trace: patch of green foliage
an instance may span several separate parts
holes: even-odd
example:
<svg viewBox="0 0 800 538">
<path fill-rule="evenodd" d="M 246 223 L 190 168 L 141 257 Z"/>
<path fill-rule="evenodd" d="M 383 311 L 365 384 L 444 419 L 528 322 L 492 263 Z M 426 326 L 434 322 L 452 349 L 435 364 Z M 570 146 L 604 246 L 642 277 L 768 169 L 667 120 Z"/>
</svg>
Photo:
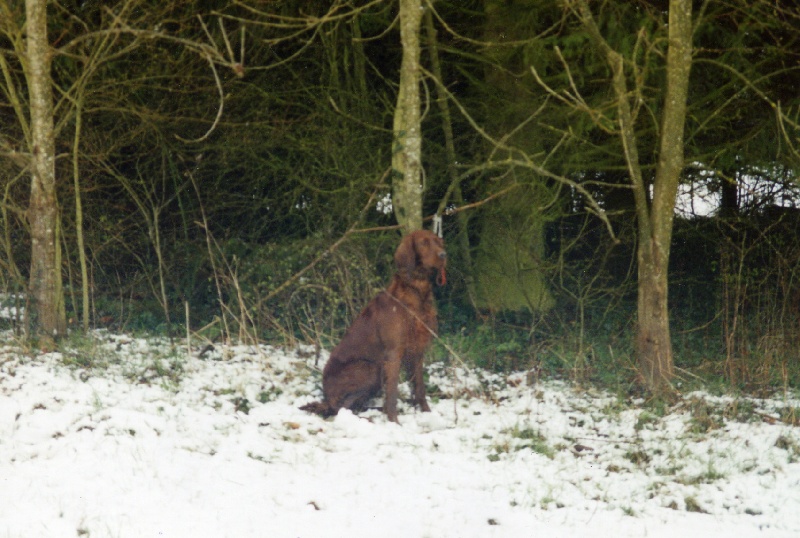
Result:
<svg viewBox="0 0 800 538">
<path fill-rule="evenodd" d="M 62 364 L 77 371 L 82 378 L 88 378 L 95 371 L 104 371 L 113 366 L 119 367 L 123 375 L 134 382 L 144 384 L 158 384 L 166 388 L 176 388 L 182 381 L 185 371 L 185 358 L 182 350 L 170 345 L 161 346 L 156 343 L 140 353 L 120 345 L 115 348 L 109 347 L 108 342 L 89 334 L 74 331 L 58 343 Z"/>
</svg>

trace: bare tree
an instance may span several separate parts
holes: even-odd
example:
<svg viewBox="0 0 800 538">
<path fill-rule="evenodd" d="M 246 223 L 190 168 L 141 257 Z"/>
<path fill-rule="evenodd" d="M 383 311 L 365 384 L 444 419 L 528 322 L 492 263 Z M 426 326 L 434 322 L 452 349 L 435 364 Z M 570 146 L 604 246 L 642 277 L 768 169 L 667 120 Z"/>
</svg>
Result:
<svg viewBox="0 0 800 538">
<path fill-rule="evenodd" d="M 0 137 L 0 149 L 13 163 L 31 174 L 30 196 L 24 216 L 30 228 L 31 248 L 31 267 L 28 283 L 30 307 L 29 317 L 34 335 L 51 340 L 65 332 L 66 321 L 62 279 L 59 202 L 56 192 L 56 141 L 71 119 L 75 120 L 75 135 L 73 147 L 73 173 L 76 207 L 76 232 L 81 266 L 83 326 L 88 328 L 88 272 L 82 226 L 83 214 L 81 200 L 80 161 L 83 157 L 80 147 L 84 103 L 90 83 L 103 65 L 128 53 L 151 40 L 167 40 L 194 52 L 206 60 L 221 88 L 215 65 L 229 66 L 238 76 L 242 68 L 229 47 L 224 50 L 209 37 L 207 43 L 202 39 L 183 39 L 171 36 L 157 28 L 141 30 L 129 25 L 135 13 L 148 13 L 138 0 L 129 0 L 120 4 L 115 11 L 105 11 L 98 28 L 72 13 L 70 20 L 85 30 L 72 38 L 65 32 L 61 37 L 61 48 L 56 48 L 48 41 L 47 2 L 43 0 L 26 0 L 24 14 L 20 5 L 0 0 L 0 30 L 12 48 L 0 55 L 0 87 L 9 101 L 26 147 L 18 152 L 14 136 Z M 66 64 L 81 66 L 69 77 L 70 69 L 62 69 L 57 103 L 54 94 L 53 58 L 80 59 Z M 216 126 L 223 109 L 221 96 L 217 117 L 206 135 Z M 151 26 L 144 20 L 145 28 Z"/>
<path fill-rule="evenodd" d="M 636 350 L 642 381 L 655 394 L 669 392 L 674 371 L 668 312 L 668 266 L 676 196 L 684 165 L 684 129 L 686 117 L 689 76 L 692 60 L 692 0 L 669 0 L 668 49 L 666 57 L 666 76 L 663 109 L 661 113 L 657 163 L 652 188 L 652 198 L 640 164 L 633 109 L 638 93 L 629 91 L 625 69 L 625 57 L 608 44 L 595 21 L 587 0 L 580 0 L 577 5 L 577 13 L 604 53 L 612 73 L 617 113 L 618 130 L 634 195 L 638 228 L 638 316 Z"/>
</svg>

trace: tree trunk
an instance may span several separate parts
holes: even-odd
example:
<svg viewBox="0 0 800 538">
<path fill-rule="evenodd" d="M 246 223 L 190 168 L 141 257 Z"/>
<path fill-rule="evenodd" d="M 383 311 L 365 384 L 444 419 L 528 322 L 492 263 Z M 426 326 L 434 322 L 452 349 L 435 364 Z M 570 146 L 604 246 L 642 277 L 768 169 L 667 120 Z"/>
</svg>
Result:
<svg viewBox="0 0 800 538">
<path fill-rule="evenodd" d="M 644 382 L 653 393 L 658 394 L 669 390 L 674 371 L 667 304 L 668 296 L 667 274 L 677 192 L 684 166 L 684 149 L 683 145 L 692 50 L 692 0 L 671 0 L 669 6 L 668 49 L 666 61 L 666 84 L 660 136 L 659 159 L 657 163 L 650 217 L 650 235 L 639 237 L 639 282 L 637 356 Z"/>
<path fill-rule="evenodd" d="M 50 73 L 51 53 L 47 38 L 47 25 L 46 0 L 26 0 L 27 42 L 27 70 L 26 75 L 30 98 L 31 136 L 31 193 L 28 215 L 31 231 L 31 266 L 29 289 L 34 334 L 48 341 L 65 333 L 65 320 L 61 312 L 61 276 L 57 261 L 57 202 L 55 188 L 55 150 L 53 126 L 53 98 Z"/>
<path fill-rule="evenodd" d="M 75 227 L 81 278 L 82 303 L 81 314 L 81 326 L 84 331 L 89 331 L 90 311 L 88 269 L 83 229 L 83 211 L 80 181 L 79 152 L 82 123 L 82 107 L 81 96 L 76 103 L 75 120 L 75 136 L 73 148 L 73 176 L 75 195 Z"/>
<path fill-rule="evenodd" d="M 423 10 L 420 0 L 400 0 L 400 29 L 403 52 L 401 67 L 397 106 L 395 111 L 393 131 L 394 137 L 392 152 L 393 184 L 393 208 L 397 220 L 406 233 L 422 228 L 422 185 L 420 96 L 419 87 L 420 57 L 420 29 Z"/>
<path fill-rule="evenodd" d="M 739 198 L 738 187 L 739 175 L 734 166 L 722 173 L 720 210 L 717 219 L 719 230 L 718 240 L 720 251 L 720 261 L 719 268 L 722 296 L 722 333 L 726 359 L 726 374 L 730 383 L 735 384 L 739 381 L 736 357 L 741 351 L 738 347 L 740 343 L 739 335 L 743 285 L 741 272 L 744 253 L 743 236 L 740 232 L 739 213 Z"/>
<path fill-rule="evenodd" d="M 642 89 L 637 86 L 632 93 L 628 91 L 622 55 L 611 48 L 595 22 L 587 0 L 581 0 L 578 5 L 578 12 L 587 28 L 605 53 L 613 75 L 613 83 L 617 106 L 619 131 L 636 204 L 638 244 L 638 309 L 636 352 L 642 382 L 651 393 L 658 395 L 671 391 L 671 381 L 674 371 L 668 312 L 668 267 L 676 197 L 684 165 L 684 151 L 683 144 L 692 49 L 692 23 L 691 0 L 670 0 L 669 10 L 665 97 L 659 136 L 659 149 L 651 201 L 640 163 L 631 104 Z"/>
<path fill-rule="evenodd" d="M 640 237 L 638 252 L 638 296 L 636 352 L 641 376 L 646 387 L 655 394 L 666 392 L 674 372 L 668 311 L 667 295 L 668 291 L 667 270 L 668 252 L 664 252 L 664 245 L 655 239 Z"/>
</svg>

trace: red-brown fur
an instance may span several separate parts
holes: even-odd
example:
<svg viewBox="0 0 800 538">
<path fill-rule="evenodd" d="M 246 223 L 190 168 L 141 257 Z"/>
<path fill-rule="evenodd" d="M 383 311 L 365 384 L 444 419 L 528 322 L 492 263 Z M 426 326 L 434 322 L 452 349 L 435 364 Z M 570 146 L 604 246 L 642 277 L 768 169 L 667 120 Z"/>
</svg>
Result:
<svg viewBox="0 0 800 538">
<path fill-rule="evenodd" d="M 403 365 L 413 388 L 413 401 L 425 412 L 430 411 L 426 398 L 423 377 L 423 354 L 437 329 L 437 316 L 431 280 L 444 273 L 446 255 L 442 239 L 430 231 L 418 230 L 406 236 L 401 242 L 394 256 L 397 270 L 388 288 L 375 297 L 357 317 L 340 342 L 333 350 L 323 370 L 323 401 L 306 405 L 303 409 L 328 416 L 335 414 L 343 407 L 359 412 L 383 387 L 385 391 L 384 410 L 389 420 L 397 422 L 397 404 L 400 370 Z"/>
</svg>

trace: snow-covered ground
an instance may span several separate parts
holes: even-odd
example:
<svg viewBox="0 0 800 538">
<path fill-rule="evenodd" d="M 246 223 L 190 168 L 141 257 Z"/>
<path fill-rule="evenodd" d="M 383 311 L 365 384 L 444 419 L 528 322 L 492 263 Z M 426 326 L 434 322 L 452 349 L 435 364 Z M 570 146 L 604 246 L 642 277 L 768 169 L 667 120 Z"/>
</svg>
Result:
<svg viewBox="0 0 800 538">
<path fill-rule="evenodd" d="M 184 348 L 127 336 L 98 333 L 72 352 L 24 355 L 7 334 L 0 350 L 0 537 L 404 537 L 723 537 L 800 536 L 800 431 L 778 419 L 793 414 L 799 401 L 732 399 L 693 394 L 665 415 L 602 392 L 581 390 L 557 381 L 532 382 L 523 374 L 505 378 L 432 365 L 430 385 L 439 389 L 429 415 L 401 406 L 400 426 L 388 422 L 377 410 L 355 416 L 345 411 L 327 421 L 297 409 L 320 395 L 312 350 L 238 346 L 188 356 Z"/>
</svg>

